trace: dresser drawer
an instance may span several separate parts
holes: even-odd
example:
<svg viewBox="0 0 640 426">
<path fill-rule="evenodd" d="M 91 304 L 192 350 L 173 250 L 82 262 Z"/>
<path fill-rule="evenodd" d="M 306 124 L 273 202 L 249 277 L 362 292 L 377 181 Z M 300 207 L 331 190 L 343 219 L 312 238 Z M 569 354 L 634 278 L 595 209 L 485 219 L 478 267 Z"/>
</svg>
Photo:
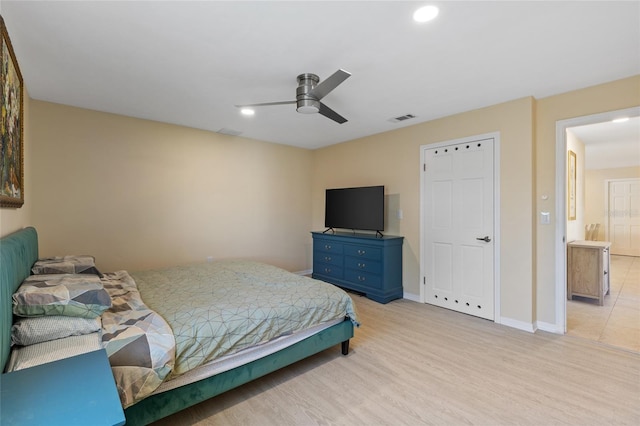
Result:
<svg viewBox="0 0 640 426">
<path fill-rule="evenodd" d="M 379 248 L 369 246 L 349 245 L 344 245 L 344 251 L 345 255 L 354 257 L 359 258 L 375 260 L 381 260 L 382 256 L 382 250 Z"/>
<path fill-rule="evenodd" d="M 349 269 L 345 271 L 345 280 L 355 283 L 362 286 L 366 286 L 372 288 L 381 287 L 382 277 L 378 274 L 374 274 L 357 270 Z"/>
<path fill-rule="evenodd" d="M 343 244 L 339 243 L 333 243 L 329 241 L 324 240 L 314 240 L 314 245 L 313 243 L 314 251 L 317 252 L 336 254 L 343 254 Z"/>
<path fill-rule="evenodd" d="M 313 273 L 316 274 L 335 278 L 342 279 L 343 275 L 343 270 L 340 266 L 333 264 L 319 263 L 315 263 Z"/>
<path fill-rule="evenodd" d="M 321 251 L 315 251 L 314 254 L 314 262 L 322 263 L 331 265 L 335 265 L 342 266 L 343 257 L 341 254 Z"/>
<path fill-rule="evenodd" d="M 364 258 L 359 258 L 347 256 L 344 263 L 345 268 L 377 274 L 379 274 L 382 270 L 382 266 L 381 262 Z"/>
</svg>

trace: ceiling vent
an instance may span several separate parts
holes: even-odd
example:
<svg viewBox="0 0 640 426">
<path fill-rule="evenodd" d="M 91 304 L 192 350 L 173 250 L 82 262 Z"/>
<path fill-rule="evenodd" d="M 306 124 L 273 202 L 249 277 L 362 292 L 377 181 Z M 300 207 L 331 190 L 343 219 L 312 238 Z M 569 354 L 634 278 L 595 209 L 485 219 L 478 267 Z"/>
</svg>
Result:
<svg viewBox="0 0 640 426">
<path fill-rule="evenodd" d="M 407 114 L 405 115 L 389 119 L 389 121 L 396 123 L 401 122 L 415 118 L 416 116 L 412 114 Z"/>
</svg>

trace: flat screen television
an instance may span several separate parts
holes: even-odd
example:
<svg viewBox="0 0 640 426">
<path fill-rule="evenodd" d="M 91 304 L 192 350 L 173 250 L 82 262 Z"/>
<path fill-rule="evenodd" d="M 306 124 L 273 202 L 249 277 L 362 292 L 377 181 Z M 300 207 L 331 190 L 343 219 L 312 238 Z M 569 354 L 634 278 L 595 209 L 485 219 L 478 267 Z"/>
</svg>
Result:
<svg viewBox="0 0 640 426">
<path fill-rule="evenodd" d="M 384 230 L 384 186 L 371 186 L 367 187 L 343 188 L 326 189 L 325 212 L 325 225 L 328 229 L 337 228 L 357 230 L 370 230 L 379 233 Z"/>
</svg>

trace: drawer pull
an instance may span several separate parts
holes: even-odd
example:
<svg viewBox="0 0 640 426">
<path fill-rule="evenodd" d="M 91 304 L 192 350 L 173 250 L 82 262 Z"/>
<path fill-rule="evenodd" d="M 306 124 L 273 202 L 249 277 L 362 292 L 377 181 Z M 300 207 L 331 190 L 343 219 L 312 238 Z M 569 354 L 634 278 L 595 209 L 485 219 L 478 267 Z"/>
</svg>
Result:
<svg viewBox="0 0 640 426">
<path fill-rule="evenodd" d="M 331 273 L 331 269 L 330 268 L 326 268 L 324 269 L 325 273 Z"/>
<path fill-rule="evenodd" d="M 366 278 L 362 276 L 358 276 L 358 280 L 361 282 L 363 282 L 367 279 Z"/>
<path fill-rule="evenodd" d="M 325 256 L 324 260 L 328 262 L 330 262 L 332 258 L 328 256 Z"/>
<path fill-rule="evenodd" d="M 332 246 L 327 244 L 326 246 L 325 244 L 325 249 L 328 250 L 330 250 Z"/>
<path fill-rule="evenodd" d="M 363 263 L 358 263 L 358 267 L 362 269 L 363 269 L 367 266 Z"/>
<path fill-rule="evenodd" d="M 361 256 L 365 254 L 367 252 L 364 250 L 360 250 L 360 249 L 357 251 L 358 255 L 362 255 Z"/>
</svg>

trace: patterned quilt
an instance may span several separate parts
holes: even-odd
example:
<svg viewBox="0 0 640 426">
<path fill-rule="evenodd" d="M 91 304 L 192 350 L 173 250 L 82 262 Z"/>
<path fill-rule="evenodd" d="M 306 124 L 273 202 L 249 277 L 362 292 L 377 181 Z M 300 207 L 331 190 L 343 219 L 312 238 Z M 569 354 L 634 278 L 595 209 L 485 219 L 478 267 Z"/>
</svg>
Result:
<svg viewBox="0 0 640 426">
<path fill-rule="evenodd" d="M 357 326 L 358 321 L 352 300 L 344 291 L 330 284 L 294 274 L 273 266 L 249 261 L 218 261 L 215 262 L 131 273 L 145 303 L 164 318 L 172 328 L 176 344 L 176 362 L 169 378 L 176 377 L 190 370 L 215 359 L 324 322 L 347 317 Z"/>
<path fill-rule="evenodd" d="M 102 283 L 112 299 L 112 307 L 102 314 L 102 341 L 108 355 L 122 404 L 125 408 L 146 397 L 158 387 L 173 368 L 175 357 L 175 340 L 171 329 L 161 316 L 151 310 L 143 303 L 135 283 L 126 271 L 103 274 Z"/>
</svg>

